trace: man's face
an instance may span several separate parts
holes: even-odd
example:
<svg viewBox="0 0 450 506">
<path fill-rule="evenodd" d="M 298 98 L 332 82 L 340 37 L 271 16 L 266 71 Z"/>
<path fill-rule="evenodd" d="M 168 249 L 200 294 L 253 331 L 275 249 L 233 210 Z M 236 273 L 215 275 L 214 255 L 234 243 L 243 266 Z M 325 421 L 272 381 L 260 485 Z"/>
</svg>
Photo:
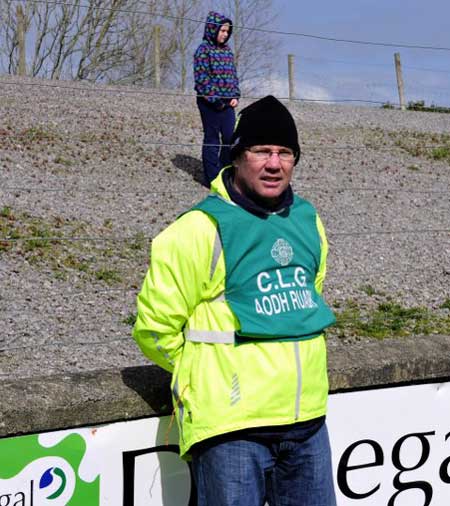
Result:
<svg viewBox="0 0 450 506">
<path fill-rule="evenodd" d="M 217 40 L 218 44 L 224 44 L 228 38 L 229 37 L 230 27 L 229 23 L 226 23 L 220 27 L 217 37 Z"/>
<path fill-rule="evenodd" d="M 239 192 L 270 207 L 274 207 L 279 203 L 281 195 L 287 188 L 291 180 L 294 166 L 295 156 L 291 149 L 277 145 L 257 145 L 247 149 L 234 161 L 235 171 L 234 185 Z"/>
</svg>

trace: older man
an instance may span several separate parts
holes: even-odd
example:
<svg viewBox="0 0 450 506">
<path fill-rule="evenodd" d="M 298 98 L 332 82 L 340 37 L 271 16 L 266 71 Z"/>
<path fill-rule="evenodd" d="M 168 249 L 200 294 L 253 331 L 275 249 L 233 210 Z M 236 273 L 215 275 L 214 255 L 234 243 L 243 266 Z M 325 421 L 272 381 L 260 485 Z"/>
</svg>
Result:
<svg viewBox="0 0 450 506">
<path fill-rule="evenodd" d="M 325 421 L 328 387 L 324 329 L 334 322 L 334 316 L 321 297 L 326 265 L 327 243 L 322 222 L 311 204 L 293 194 L 290 182 L 301 153 L 295 123 L 287 108 L 272 96 L 267 96 L 242 110 L 232 138 L 231 156 L 234 164 L 223 169 L 212 185 L 212 193 L 157 236 L 152 245 L 151 263 L 138 299 L 138 316 L 133 335 L 144 354 L 157 364 L 172 373 L 172 390 L 179 430 L 181 457 L 191 458 L 200 506 L 262 506 L 266 500 L 270 505 L 297 506 L 335 506 L 329 441 Z"/>
</svg>

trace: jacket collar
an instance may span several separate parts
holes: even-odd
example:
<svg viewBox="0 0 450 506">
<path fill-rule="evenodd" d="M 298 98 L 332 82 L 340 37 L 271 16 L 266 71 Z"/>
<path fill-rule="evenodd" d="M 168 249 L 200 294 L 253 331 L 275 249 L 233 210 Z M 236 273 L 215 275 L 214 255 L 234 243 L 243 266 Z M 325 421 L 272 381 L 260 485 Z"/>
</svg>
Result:
<svg viewBox="0 0 450 506">
<path fill-rule="evenodd" d="M 269 208 L 262 205 L 243 195 L 236 190 L 233 185 L 234 169 L 231 165 L 223 169 L 212 183 L 211 186 L 212 193 L 217 193 L 228 200 L 230 200 L 247 211 L 258 216 L 264 216 L 272 214 L 280 214 L 293 204 L 293 192 L 290 185 L 282 195 L 282 199 L 279 205 L 275 208 Z"/>
</svg>

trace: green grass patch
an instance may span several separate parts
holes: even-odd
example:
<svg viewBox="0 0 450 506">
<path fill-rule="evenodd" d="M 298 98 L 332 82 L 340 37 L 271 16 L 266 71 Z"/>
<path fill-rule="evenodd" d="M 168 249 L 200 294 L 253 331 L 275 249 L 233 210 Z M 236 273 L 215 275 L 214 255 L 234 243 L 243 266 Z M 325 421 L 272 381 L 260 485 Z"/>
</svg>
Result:
<svg viewBox="0 0 450 506">
<path fill-rule="evenodd" d="M 445 160 L 450 160 L 450 145 L 448 146 L 444 146 L 436 148 L 431 151 L 431 155 L 433 159 L 438 160 L 447 159 Z"/>
<path fill-rule="evenodd" d="M 105 268 L 100 268 L 94 272 L 94 274 L 97 279 L 97 280 L 104 281 L 106 284 L 111 285 L 117 282 L 123 281 L 122 280 L 122 278 L 120 274 L 117 270 Z"/>
<path fill-rule="evenodd" d="M 112 223 L 108 223 L 108 228 L 94 228 L 87 223 L 56 217 L 46 219 L 31 216 L 25 213 L 16 213 L 7 206 L 0 209 L 0 255 L 12 255 L 21 257 L 36 269 L 43 269 L 53 274 L 56 279 L 66 280 L 70 277 L 96 283 L 100 281 L 109 286 L 119 285 L 125 282 L 131 286 L 139 275 L 142 263 L 147 260 L 148 238 L 140 233 L 126 241 L 111 242 L 110 240 L 89 240 L 90 237 L 97 239 L 103 236 L 108 237 L 115 234 Z"/>
<path fill-rule="evenodd" d="M 121 322 L 132 327 L 135 325 L 137 316 L 133 313 L 129 313 Z"/>
<path fill-rule="evenodd" d="M 394 142 L 395 145 L 414 157 L 419 157 L 432 160 L 440 160 L 450 162 L 450 134 L 444 134 L 417 132 L 400 131 L 398 132 L 390 132 L 389 135 Z"/>
<path fill-rule="evenodd" d="M 425 307 L 415 307 L 407 308 L 393 302 L 383 302 L 372 308 L 360 306 L 354 301 L 349 300 L 336 311 L 337 323 L 330 329 L 329 333 L 338 337 L 368 337 L 380 339 L 395 337 L 401 337 L 417 335 L 444 334 L 450 334 L 450 315 L 444 315 Z"/>
<path fill-rule="evenodd" d="M 438 106 L 434 104 L 427 106 L 424 100 L 418 101 L 410 101 L 407 106 L 407 110 L 416 111 L 428 112 L 443 113 L 450 113 L 450 108 L 442 106 Z"/>
<path fill-rule="evenodd" d="M 32 143 L 44 141 L 54 141 L 60 138 L 56 132 L 49 130 L 45 129 L 41 126 L 37 126 L 28 128 L 18 133 L 18 135 L 22 140 L 24 142 Z"/>
</svg>

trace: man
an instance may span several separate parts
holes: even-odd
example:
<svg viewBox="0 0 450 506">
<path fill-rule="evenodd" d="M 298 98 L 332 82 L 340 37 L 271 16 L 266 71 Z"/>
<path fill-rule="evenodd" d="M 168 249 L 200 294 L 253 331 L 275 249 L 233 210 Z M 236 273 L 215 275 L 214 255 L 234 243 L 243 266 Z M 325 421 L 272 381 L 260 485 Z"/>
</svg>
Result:
<svg viewBox="0 0 450 506">
<path fill-rule="evenodd" d="M 194 56 L 194 71 L 195 89 L 197 93 L 197 103 L 200 113 L 204 134 L 202 156 L 205 186 L 209 187 L 212 181 L 217 175 L 221 168 L 230 163 L 229 152 L 229 145 L 235 122 L 235 114 L 234 109 L 238 104 L 238 99 L 240 95 L 239 84 L 232 51 L 227 43 L 232 33 L 233 26 L 231 20 L 216 12 L 210 11 L 207 17 L 204 32 L 203 40 L 197 49 Z"/>
<path fill-rule="evenodd" d="M 133 336 L 144 353 L 159 366 L 173 373 L 172 390 L 179 430 L 181 457 L 192 457 L 192 468 L 197 486 L 199 506 L 262 506 L 266 500 L 270 505 L 299 506 L 335 506 L 330 449 L 325 421 L 328 387 L 324 329 L 334 322 L 334 316 L 321 297 L 327 253 L 327 243 L 323 226 L 313 206 L 293 194 L 290 184 L 294 168 L 301 156 L 296 127 L 290 112 L 275 97 L 267 96 L 242 110 L 232 138 L 232 166 L 224 168 L 212 184 L 212 193 L 155 238 L 152 245 L 151 264 L 138 299 L 138 316 Z"/>
</svg>

